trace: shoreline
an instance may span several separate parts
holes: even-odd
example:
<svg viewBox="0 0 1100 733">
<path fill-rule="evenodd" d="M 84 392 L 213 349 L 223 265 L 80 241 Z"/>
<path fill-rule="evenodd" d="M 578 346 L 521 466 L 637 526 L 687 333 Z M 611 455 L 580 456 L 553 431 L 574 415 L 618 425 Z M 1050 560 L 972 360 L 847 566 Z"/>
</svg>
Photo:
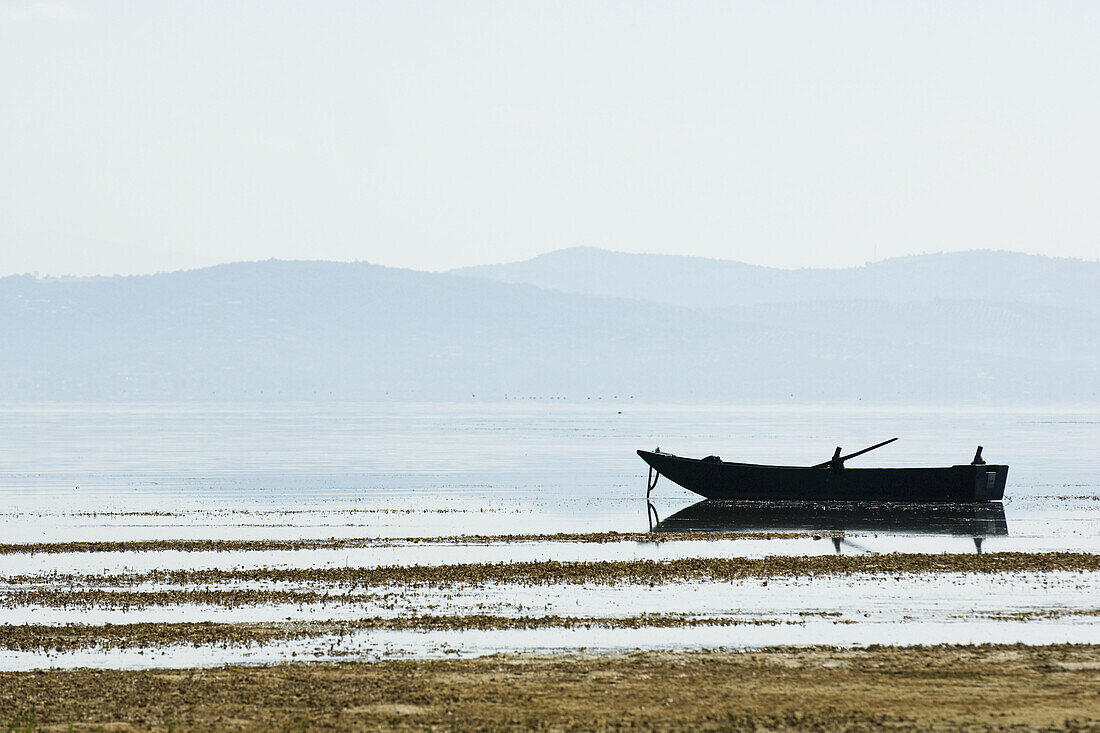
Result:
<svg viewBox="0 0 1100 733">
<path fill-rule="evenodd" d="M 479 545 L 559 542 L 593 544 L 625 542 L 659 543 L 677 541 L 702 541 L 800 539 L 824 536 L 828 533 L 803 531 L 659 532 L 609 532 L 482 535 L 478 534 L 413 537 L 328 538 L 324 539 L 186 540 L 73 541 L 67 542 L 15 543 L 0 544 L 0 555 L 129 552 L 248 552 L 365 549 L 428 545 Z"/>
<path fill-rule="evenodd" d="M 602 628 L 607 629 L 650 629 L 746 626 L 790 626 L 818 620 L 841 624 L 857 623 L 834 611 L 798 611 L 786 619 L 761 618 L 744 615 L 697 616 L 686 614 L 657 613 L 628 616 L 565 616 L 557 614 L 508 616 L 480 613 L 473 614 L 370 617 L 342 620 L 272 622 L 217 622 L 213 621 L 46 625 L 42 624 L 0 625 L 0 650 L 51 652 L 138 649 L 154 651 L 177 645 L 211 645 L 245 647 L 258 644 L 324 637 L 340 637 L 363 631 L 462 631 Z M 1100 608 L 1085 609 L 1047 609 L 1019 612 L 975 614 L 980 618 L 1004 622 L 1099 617 Z"/>
<path fill-rule="evenodd" d="M 775 578 L 862 575 L 918 575 L 932 573 L 998 574 L 1028 572 L 1100 572 L 1100 553 L 1076 552 L 1045 552 L 1037 553 L 1006 551 L 981 554 L 937 553 L 892 553 L 857 555 L 770 555 L 762 557 L 693 557 L 665 559 L 480 562 L 430 565 L 425 564 L 299 568 L 282 567 L 182 569 L 105 573 L 45 572 L 7 575 L 3 578 L 11 591 L 19 586 L 62 585 L 69 587 L 129 587 L 155 583 L 170 586 L 204 585 L 249 581 L 277 583 L 323 583 L 346 588 L 388 587 L 393 585 L 451 587 L 458 585 L 509 584 L 530 585 L 567 584 L 643 584 L 688 581 L 727 581 L 752 578 Z"/>
<path fill-rule="evenodd" d="M 336 730 L 421 729 L 702 729 L 747 730 L 932 728 L 1086 730 L 1100 726 L 1100 711 L 1093 705 L 1100 691 L 1100 645 L 980 645 L 840 649 L 828 647 L 777 647 L 741 652 L 710 651 L 548 655 L 503 654 L 469 659 L 305 663 L 255 667 L 129 671 L 84 669 L 0 673 L 0 724 L 27 730 L 131 730 L 301 728 L 323 727 Z"/>
</svg>

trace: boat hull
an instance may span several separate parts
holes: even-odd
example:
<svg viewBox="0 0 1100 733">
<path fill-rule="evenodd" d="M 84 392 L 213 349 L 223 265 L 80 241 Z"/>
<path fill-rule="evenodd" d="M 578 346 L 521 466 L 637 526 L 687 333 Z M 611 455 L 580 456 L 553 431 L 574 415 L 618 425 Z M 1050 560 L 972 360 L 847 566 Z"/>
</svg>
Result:
<svg viewBox="0 0 1100 733">
<path fill-rule="evenodd" d="M 938 468 L 845 468 L 841 469 L 774 466 L 685 458 L 661 452 L 638 450 L 639 456 L 661 475 L 688 490 L 711 499 L 823 501 L 961 502 L 999 501 L 1003 498 L 1008 472 L 1007 465 L 960 465 Z"/>
</svg>

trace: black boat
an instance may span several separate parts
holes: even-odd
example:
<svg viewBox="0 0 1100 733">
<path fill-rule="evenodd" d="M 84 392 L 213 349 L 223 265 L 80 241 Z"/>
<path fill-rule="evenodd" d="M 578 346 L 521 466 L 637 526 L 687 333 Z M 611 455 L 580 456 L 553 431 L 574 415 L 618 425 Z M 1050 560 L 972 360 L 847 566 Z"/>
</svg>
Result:
<svg viewBox="0 0 1100 733">
<path fill-rule="evenodd" d="M 710 499 L 763 500 L 935 502 L 981 502 L 1002 500 L 1009 466 L 986 464 L 982 459 L 980 445 L 971 464 L 932 468 L 846 468 L 845 461 L 897 440 L 894 438 L 842 457 L 839 446 L 829 461 L 810 467 L 765 465 L 723 461 L 716 455 L 701 459 L 686 458 L 659 451 L 636 451 L 650 467 L 649 494 L 662 474 L 684 488 Z"/>
</svg>

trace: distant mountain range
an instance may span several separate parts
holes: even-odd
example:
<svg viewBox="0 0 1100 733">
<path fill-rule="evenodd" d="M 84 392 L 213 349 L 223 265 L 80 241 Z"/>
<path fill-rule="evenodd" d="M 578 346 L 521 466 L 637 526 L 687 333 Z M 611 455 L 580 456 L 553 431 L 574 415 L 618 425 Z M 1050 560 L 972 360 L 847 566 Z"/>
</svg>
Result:
<svg viewBox="0 0 1100 733">
<path fill-rule="evenodd" d="M 265 261 L 146 276 L 46 279 L 18 275 L 0 279 L 0 400 L 482 400 L 544 398 L 714 402 L 870 402 L 924 404 L 1100 403 L 1100 264 L 997 252 L 913 256 L 848 269 L 787 271 L 697 258 L 623 254 L 584 248 L 558 251 L 526 262 L 432 274 L 357 263 Z"/>
<path fill-rule="evenodd" d="M 989 304 L 1032 304 L 1100 313 L 1100 262 L 1052 258 L 1008 252 L 976 251 L 919 255 L 890 259 L 853 268 L 786 270 L 697 257 L 617 253 L 586 246 L 555 251 L 523 262 L 456 269 L 451 273 L 580 294 L 648 301 L 690 308 L 707 309 L 776 303 L 862 301 L 905 303 L 944 301 L 978 301 Z"/>
</svg>

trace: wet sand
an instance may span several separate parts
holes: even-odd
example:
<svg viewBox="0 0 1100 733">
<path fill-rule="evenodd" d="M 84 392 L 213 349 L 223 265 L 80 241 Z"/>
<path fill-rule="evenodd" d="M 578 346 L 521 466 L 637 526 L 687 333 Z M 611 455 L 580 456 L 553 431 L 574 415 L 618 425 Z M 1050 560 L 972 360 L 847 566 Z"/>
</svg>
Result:
<svg viewBox="0 0 1100 733">
<path fill-rule="evenodd" d="M 702 617 L 666 614 L 647 614 L 619 617 L 562 616 L 556 615 L 528 616 L 506 616 L 487 614 L 466 614 L 462 615 L 425 615 L 279 623 L 221 623 L 211 622 L 39 625 L 0 625 L 0 648 L 24 651 L 68 651 L 85 648 L 132 648 L 153 649 L 173 644 L 208 645 L 244 645 L 323 636 L 340 636 L 363 630 L 402 631 L 445 631 L 574 628 L 637 629 L 653 628 L 718 627 L 744 625 L 780 625 L 779 620 L 730 617 Z M 840 614 L 807 611 L 800 614 L 799 619 L 834 616 Z"/>
<path fill-rule="evenodd" d="M 1100 555 L 1089 553 L 1003 553 L 985 555 L 898 553 L 880 555 L 731 557 L 693 557 L 669 560 L 583 561 L 570 562 L 552 561 L 358 567 L 340 567 L 152 570 L 118 573 L 74 573 L 54 572 L 6 576 L 0 594 L 0 608 L 117 609 L 135 610 L 186 605 L 228 608 L 247 608 L 275 604 L 300 605 L 312 604 L 393 605 L 393 600 L 415 588 L 445 591 L 459 588 L 564 586 L 649 587 L 677 583 L 735 582 L 750 579 L 773 581 L 786 579 L 844 577 L 885 578 L 959 576 L 979 577 L 1009 574 L 1092 573 L 1100 570 Z"/>
<path fill-rule="evenodd" d="M 320 728 L 335 730 L 517 730 L 880 730 L 1097 730 L 1100 726 L 1100 645 L 997 646 L 837 649 L 781 648 L 750 652 L 653 652 L 605 655 L 502 655 L 472 659 L 305 664 L 164 671 L 86 670 L 0 673 L 0 724 L 16 730 L 302 730 Z"/>
<path fill-rule="evenodd" d="M 765 540 L 802 538 L 814 536 L 811 532 L 784 531 L 766 532 L 643 532 L 623 533 L 611 531 L 606 532 L 497 535 L 476 534 L 426 537 L 384 538 L 356 538 L 233 540 L 176 540 L 84 541 L 0 544 L 0 555 L 170 551 L 185 552 L 232 552 L 287 551 L 395 547 L 407 545 L 451 545 L 552 542 L 587 543 L 639 542 L 654 543 L 675 541 Z"/>
<path fill-rule="evenodd" d="M 75 572 L 63 570 L 7 575 L 0 590 L 0 652 L 8 669 L 97 666 L 188 668 L 309 658 L 330 660 L 505 653 L 592 650 L 754 648 L 777 644 L 958 643 L 1091 643 L 1097 608 L 1089 599 L 1095 592 L 1100 555 L 1089 553 L 998 553 L 982 555 L 910 553 L 805 556 L 697 557 L 657 560 L 483 562 L 435 565 L 142 569 L 118 568 L 123 572 Z M 1034 623 L 1034 633 L 1017 627 Z"/>
<path fill-rule="evenodd" d="M 1092 572 L 1100 570 L 1100 554 L 1063 552 L 1033 553 L 1003 552 L 982 554 L 891 553 L 878 555 L 768 556 L 762 558 L 740 557 L 695 557 L 666 560 L 583 561 L 549 561 L 355 567 L 152 570 L 137 573 L 97 574 L 57 573 L 10 575 L 4 581 L 12 587 L 24 584 L 48 584 L 55 587 L 81 585 L 125 587 L 144 584 L 197 585 L 245 581 L 296 583 L 321 583 L 349 587 L 383 587 L 395 585 L 428 585 L 446 587 L 458 584 L 506 583 L 524 585 L 601 583 L 606 584 L 642 584 L 687 581 L 724 581 L 741 579 L 864 574 L 908 575 L 925 573 Z"/>
<path fill-rule="evenodd" d="M 202 622 L 44 625 L 40 624 L 0 625 L 0 648 L 22 651 L 58 652 L 92 648 L 105 649 L 141 648 L 151 650 L 177 644 L 200 646 L 242 646 L 325 636 L 342 636 L 365 630 L 394 631 L 440 631 L 601 628 L 608 629 L 644 629 L 778 625 L 803 623 L 810 619 L 823 619 L 838 623 L 855 623 L 834 611 L 800 611 L 790 620 L 728 616 L 700 616 L 656 613 L 613 617 L 545 615 L 535 616 L 508 616 L 480 613 L 457 615 L 426 615 L 387 617 L 371 617 L 343 620 L 252 623 Z M 1072 609 L 1048 610 L 984 615 L 991 621 L 1017 621 L 1100 616 L 1100 607 L 1086 610 Z"/>
</svg>

